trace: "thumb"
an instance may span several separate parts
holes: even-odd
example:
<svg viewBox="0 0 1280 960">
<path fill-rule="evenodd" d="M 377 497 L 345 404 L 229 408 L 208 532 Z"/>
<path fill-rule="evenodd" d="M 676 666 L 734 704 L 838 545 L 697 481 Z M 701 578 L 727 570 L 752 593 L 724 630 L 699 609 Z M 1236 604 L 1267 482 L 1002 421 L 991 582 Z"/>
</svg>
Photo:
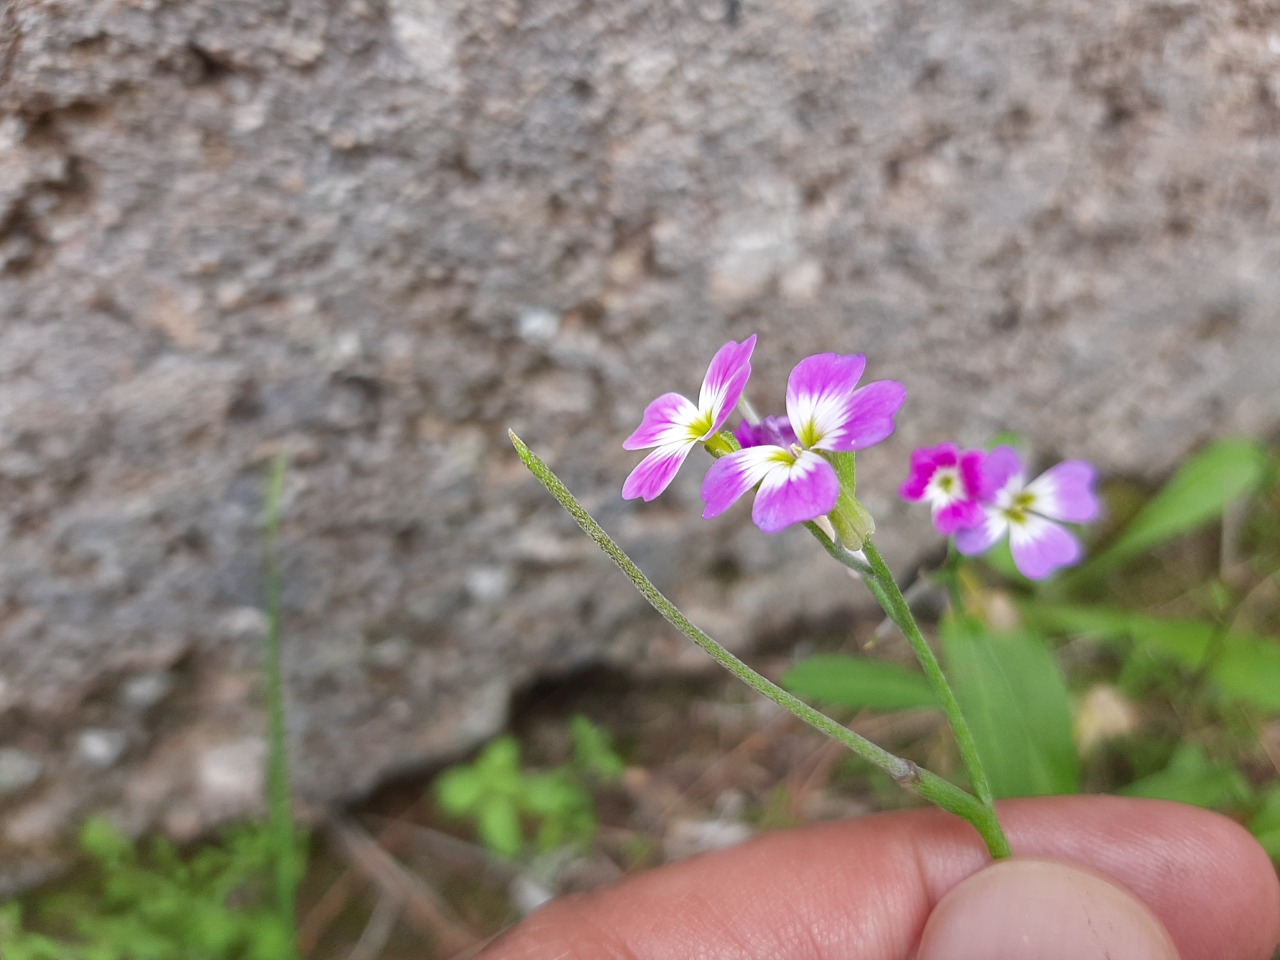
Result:
<svg viewBox="0 0 1280 960">
<path fill-rule="evenodd" d="M 1046 860 L 1024 858 L 999 861 L 971 876 L 948 892 L 929 916 L 916 960 L 1105 960 L 1112 957 L 1127 960 L 1178 960 L 1178 954 L 1168 933 L 1148 907 L 1124 887 L 1100 873 L 1081 866 Z"/>
</svg>

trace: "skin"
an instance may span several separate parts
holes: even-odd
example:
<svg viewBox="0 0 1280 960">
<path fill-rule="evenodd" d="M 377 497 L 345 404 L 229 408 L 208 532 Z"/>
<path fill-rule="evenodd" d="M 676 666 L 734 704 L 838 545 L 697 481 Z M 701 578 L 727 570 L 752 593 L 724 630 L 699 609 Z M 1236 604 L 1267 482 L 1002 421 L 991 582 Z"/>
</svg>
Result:
<svg viewBox="0 0 1280 960">
<path fill-rule="evenodd" d="M 1149 929 L 1156 941 L 1150 956 L 1170 956 L 1158 941 L 1166 934 L 1181 960 L 1270 960 L 1280 940 L 1280 883 L 1266 854 L 1241 826 L 1217 814 L 1173 803 L 1112 797 L 1053 797 L 1004 802 L 998 809 L 1016 856 L 1041 865 L 991 866 L 979 838 L 966 823 L 934 809 L 885 814 L 765 835 L 743 845 L 639 874 L 603 891 L 559 899 L 531 916 L 480 954 L 483 960 L 721 960 L 915 960 L 928 923 L 934 943 L 921 956 L 970 956 L 964 951 L 934 949 L 955 916 L 982 917 L 982 930 L 998 927 L 1002 901 L 1011 926 L 1026 920 L 1028 908 L 1017 899 L 1044 877 L 1052 890 L 1084 886 L 1088 895 L 1112 899 L 1103 909 L 1127 913 L 1131 927 Z"/>
</svg>

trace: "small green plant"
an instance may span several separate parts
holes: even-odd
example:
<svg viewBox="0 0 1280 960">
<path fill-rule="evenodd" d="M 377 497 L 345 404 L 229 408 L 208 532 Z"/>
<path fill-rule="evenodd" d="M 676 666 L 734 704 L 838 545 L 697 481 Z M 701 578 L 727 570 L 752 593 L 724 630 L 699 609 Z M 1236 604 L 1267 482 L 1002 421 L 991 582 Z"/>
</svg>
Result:
<svg viewBox="0 0 1280 960">
<path fill-rule="evenodd" d="M 7 960 L 275 960 L 291 955 L 294 930 L 274 905 L 268 880 L 275 849 L 269 826 L 255 826 L 233 831 L 218 844 L 206 846 L 187 858 L 168 841 L 156 838 L 142 849 L 105 819 L 94 818 L 83 825 L 78 842 L 94 867 L 87 878 L 64 892 L 40 898 L 30 916 L 40 930 L 56 931 L 56 937 L 23 929 L 20 903 L 8 903 L 0 914 L 0 950 Z"/>
<path fill-rule="evenodd" d="M 280 457 L 272 465 L 265 501 L 267 610 L 269 625 L 263 668 L 268 720 L 268 820 L 229 832 L 220 841 L 185 857 L 172 843 L 158 838 L 141 848 L 104 818 L 86 820 L 77 839 L 90 864 L 85 878 L 62 892 L 38 897 L 24 919 L 33 921 L 39 933 L 24 925 L 23 905 L 16 901 L 0 906 L 0 956 L 7 960 L 290 960 L 297 957 L 295 899 L 306 861 L 306 839 L 294 821 L 291 810 L 281 655 L 281 598 L 278 541 L 285 463 Z"/>
<path fill-rule="evenodd" d="M 593 782 L 616 779 L 623 770 L 622 760 L 613 749 L 607 732 L 580 715 L 573 718 L 569 727 L 575 744 L 572 760 L 549 771 L 538 772 L 522 769 L 519 742 L 509 734 L 490 742 L 473 762 L 448 769 L 435 781 L 434 792 L 441 809 L 457 818 L 471 821 L 482 843 L 492 852 L 505 857 L 516 857 L 531 851 L 544 852 L 568 845 L 586 845 L 593 839 L 597 826 L 595 803 L 590 787 Z"/>
</svg>

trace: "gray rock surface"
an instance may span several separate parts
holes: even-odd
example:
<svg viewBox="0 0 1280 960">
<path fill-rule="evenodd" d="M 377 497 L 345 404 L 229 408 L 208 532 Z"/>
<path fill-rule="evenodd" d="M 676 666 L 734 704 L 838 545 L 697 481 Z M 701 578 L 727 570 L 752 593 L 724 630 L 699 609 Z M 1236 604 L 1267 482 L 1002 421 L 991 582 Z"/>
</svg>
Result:
<svg viewBox="0 0 1280 960">
<path fill-rule="evenodd" d="M 191 834 L 254 806 L 263 725 L 259 685 L 263 470 L 275 451 L 290 455 L 285 524 L 291 722 L 299 792 L 311 804 L 359 796 L 386 775 L 445 758 L 496 729 L 516 684 L 597 661 L 658 670 L 696 662 L 525 474 L 505 441 L 509 425 L 531 442 L 688 610 L 735 646 L 848 606 L 846 583 L 798 534 L 765 539 L 738 513 L 713 525 L 696 524 L 697 478 L 690 471 L 661 503 L 623 505 L 616 492 L 635 457 L 618 449 L 649 399 L 667 389 L 695 391 L 706 360 L 723 340 L 759 331 L 755 403 L 778 406 L 789 366 L 810 351 L 866 351 L 870 376 L 904 379 L 912 393 L 896 439 L 863 457 L 862 485 L 901 562 L 929 539 L 924 519 L 893 502 L 910 446 L 1017 429 L 1046 452 L 1092 457 L 1107 469 L 1155 476 L 1210 436 L 1276 426 L 1280 288 L 1280 5 L 1262 0 L 1023 3 L 979 1 L 783 0 L 743 3 L 735 25 L 719 0 L 353 0 L 0 0 L 0 744 L 25 772 L 0 795 L 0 839 L 12 884 L 36 874 L 88 809 L 112 809 L 129 826 Z"/>
</svg>

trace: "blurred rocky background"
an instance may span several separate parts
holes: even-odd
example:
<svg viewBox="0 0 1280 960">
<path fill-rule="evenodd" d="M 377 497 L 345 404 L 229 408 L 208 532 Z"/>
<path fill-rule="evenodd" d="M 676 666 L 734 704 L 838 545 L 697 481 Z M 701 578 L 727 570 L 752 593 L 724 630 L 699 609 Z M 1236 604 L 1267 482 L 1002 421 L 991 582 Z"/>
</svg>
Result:
<svg viewBox="0 0 1280 960">
<path fill-rule="evenodd" d="M 387 777 L 451 757 L 497 729 L 518 686 L 598 662 L 644 672 L 699 664 L 522 469 L 505 440 L 508 426 L 526 438 L 693 617 L 738 650 L 819 623 L 855 603 L 845 578 L 801 534 L 759 535 L 741 510 L 711 525 L 699 523 L 696 470 L 651 506 L 617 499 L 633 456 L 618 445 L 657 393 L 696 390 L 707 359 L 724 340 L 760 332 L 752 399 L 777 409 L 790 365 L 811 351 L 867 352 L 870 377 L 903 379 L 911 392 L 895 439 L 860 459 L 862 488 L 900 567 L 933 543 L 925 517 L 894 502 L 911 446 L 1018 430 L 1043 454 L 1092 457 L 1107 471 L 1157 477 L 1203 440 L 1229 432 L 1268 433 L 1280 419 L 1280 3 L 1266 2 L 941 0 L 0 0 L 0 864 L 0 890 L 41 875 L 88 810 L 184 837 L 261 806 L 264 745 L 259 683 L 263 477 L 272 454 L 289 455 L 284 546 L 290 715 L 298 792 L 309 805 L 356 799 Z"/>
</svg>

